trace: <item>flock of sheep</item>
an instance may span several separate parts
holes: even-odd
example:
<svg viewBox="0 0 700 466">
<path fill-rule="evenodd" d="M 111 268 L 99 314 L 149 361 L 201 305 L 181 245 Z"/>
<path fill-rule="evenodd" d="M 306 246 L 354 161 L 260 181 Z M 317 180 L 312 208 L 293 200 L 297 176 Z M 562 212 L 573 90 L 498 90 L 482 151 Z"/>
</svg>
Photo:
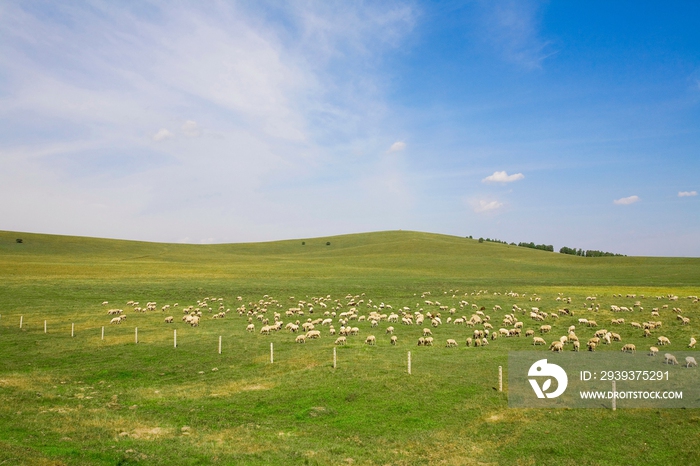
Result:
<svg viewBox="0 0 700 466">
<path fill-rule="evenodd" d="M 411 328 L 417 326 L 416 339 L 418 346 L 433 346 L 435 342 L 433 332 L 440 332 L 443 327 L 463 328 L 465 347 L 484 347 L 501 338 L 532 337 L 532 346 L 543 346 L 554 352 L 562 352 L 569 344 L 572 351 L 580 351 L 582 341 L 586 341 L 586 350 L 595 351 L 602 346 L 621 342 L 621 352 L 636 353 L 636 344 L 623 342 L 623 333 L 631 333 L 650 338 L 656 335 L 656 346 L 649 346 L 649 356 L 655 356 L 659 351 L 658 346 L 671 346 L 670 338 L 658 334 L 665 325 L 660 316 L 671 318 L 682 327 L 690 324 L 691 320 L 679 307 L 662 302 L 677 303 L 680 297 L 673 295 L 646 297 L 633 294 L 613 295 L 614 299 L 634 300 L 633 304 L 624 305 L 610 304 L 609 312 L 628 316 L 609 319 L 611 331 L 589 318 L 601 311 L 597 296 L 588 296 L 578 310 L 572 310 L 572 298 L 559 293 L 551 305 L 543 304 L 540 296 L 515 293 L 489 293 L 485 290 L 459 294 L 459 290 L 452 290 L 440 299 L 451 304 L 443 304 L 430 296 L 431 292 L 423 292 L 415 307 L 405 306 L 397 307 L 367 298 L 365 294 L 347 295 L 342 299 L 333 299 L 330 295 L 298 299 L 292 296 L 282 302 L 266 294 L 260 300 L 244 303 L 241 295 L 236 298 L 238 306 L 233 311 L 225 306 L 222 298 L 206 297 L 183 309 L 182 322 L 194 327 L 199 326 L 206 314 L 212 320 L 225 318 L 230 313 L 246 320 L 246 331 L 256 333 L 256 325 L 260 325 L 259 334 L 266 335 L 283 331 L 293 334 L 295 342 L 302 344 L 322 337 L 323 332 L 335 338 L 335 345 L 346 345 L 349 338 L 360 336 L 360 325 L 369 325 L 369 334 L 364 339 L 365 345 L 377 345 L 377 333 L 387 336 L 391 346 L 400 344 L 393 323 Z M 579 318 L 566 328 L 566 333 L 548 343 L 545 336 L 554 332 L 561 318 L 573 318 L 574 314 L 590 316 Z M 487 299 L 518 301 L 506 313 L 498 303 L 489 310 L 473 302 Z M 134 312 L 158 311 L 157 302 L 149 302 L 142 308 L 137 301 L 128 301 Z M 109 309 L 110 323 L 119 324 L 127 317 L 122 309 Z M 457 347 L 460 343 L 455 338 L 445 338 L 445 347 Z M 644 311 L 643 300 L 661 304 L 648 311 Z M 676 357 L 666 352 L 664 361 L 669 364 L 678 364 Z M 179 307 L 178 303 L 159 307 L 162 313 Z M 685 367 L 697 366 L 695 359 L 688 356 Z M 695 348 L 696 339 L 690 335 L 687 348 Z M 175 316 L 169 315 L 163 321 L 168 324 L 174 323 Z M 687 296 L 692 304 L 698 304 L 698 296 Z M 496 319 L 500 319 L 499 329 L 494 328 Z M 579 339 L 579 335 L 591 332 L 589 336 Z M 549 312 L 542 310 L 544 306 L 552 308 Z M 529 299 L 529 303 L 526 307 L 522 302 Z"/>
</svg>

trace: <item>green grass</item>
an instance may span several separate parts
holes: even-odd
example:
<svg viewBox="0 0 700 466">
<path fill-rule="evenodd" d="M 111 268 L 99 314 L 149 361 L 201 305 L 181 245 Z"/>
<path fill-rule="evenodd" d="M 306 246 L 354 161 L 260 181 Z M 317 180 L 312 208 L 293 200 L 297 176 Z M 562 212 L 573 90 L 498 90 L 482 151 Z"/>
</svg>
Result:
<svg viewBox="0 0 700 466">
<path fill-rule="evenodd" d="M 322 339 L 299 345 L 286 330 L 269 336 L 244 332 L 247 321 L 232 310 L 239 306 L 270 295 L 279 300 L 282 313 L 297 300 L 329 295 L 345 304 L 347 294 L 414 310 L 423 293 L 469 316 L 473 311 L 458 309 L 461 298 L 485 307 L 496 328 L 512 304 L 552 311 L 564 306 L 554 299 L 561 293 L 570 298 L 577 316 L 551 321 L 556 337 L 580 317 L 594 315 L 599 324 L 620 316 L 607 311 L 610 304 L 629 305 L 640 299 L 646 309 L 627 320 L 649 320 L 649 309 L 666 304 L 681 307 L 692 323 L 682 327 L 670 310 L 662 310 L 663 332 L 680 350 L 692 335 L 699 338 L 700 306 L 685 297 L 700 294 L 700 259 L 627 257 L 583 258 L 449 236 L 410 232 L 386 232 L 264 243 L 221 245 L 176 245 L 5 232 L 0 235 L 0 464 L 320 464 L 573 464 L 698 464 L 700 410 L 509 410 L 506 394 L 495 391 L 498 365 L 506 366 L 508 350 L 532 350 L 530 338 L 498 339 L 485 348 L 464 348 L 467 329 L 447 324 L 434 329 L 436 347 L 414 347 L 422 328 L 394 324 L 400 345 L 390 346 L 383 321 L 375 330 L 366 322 L 357 323 L 361 337 L 349 337 L 348 347 L 338 347 L 338 369 L 331 368 L 333 339 L 324 327 Z M 215 295 L 231 310 L 225 319 L 211 320 L 205 311 L 200 327 L 192 328 L 179 321 L 183 311 L 171 308 L 176 324 L 163 324 L 163 312 L 135 313 L 125 303 L 129 300 L 186 306 Z M 624 340 L 601 351 L 617 351 L 626 342 L 643 349 L 651 343 L 627 325 L 618 329 Z M 124 308 L 129 318 L 121 325 L 110 325 L 105 308 Z M 599 312 L 584 310 L 588 295 L 598 295 Z M 413 354 L 413 375 L 406 375 L 406 351 Z M 376 348 L 361 344 L 370 332 L 378 337 Z M 651 298 L 671 293 L 681 297 L 677 303 Z M 447 337 L 460 341 L 458 349 L 443 348 Z M 269 364 L 269 342 L 275 344 L 275 364 Z M 172 348 L 172 329 L 178 330 L 178 349 Z M 617 294 L 637 293 L 637 299 L 612 298 Z M 527 296 L 513 299 L 504 295 L 511 290 Z M 217 354 L 218 335 L 223 336 L 223 354 Z M 134 326 L 138 326 L 140 343 L 134 345 Z M 523 316 L 526 329 L 539 326 Z M 105 326 L 106 338 L 100 341 L 100 327 Z M 70 337 L 71 323 L 75 323 L 76 337 Z M 543 300 L 529 302 L 534 292 Z M 498 303 L 505 311 L 490 310 Z M 580 338 L 593 332 L 581 329 Z M 50 333 L 42 332 L 45 319 Z"/>
</svg>

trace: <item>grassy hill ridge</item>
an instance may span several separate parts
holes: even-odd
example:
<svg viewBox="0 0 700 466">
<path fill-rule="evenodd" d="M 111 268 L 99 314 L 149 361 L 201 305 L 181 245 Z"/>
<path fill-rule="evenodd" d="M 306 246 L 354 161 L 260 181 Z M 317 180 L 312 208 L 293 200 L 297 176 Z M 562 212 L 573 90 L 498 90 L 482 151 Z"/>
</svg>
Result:
<svg viewBox="0 0 700 466">
<path fill-rule="evenodd" d="M 268 242 L 203 245 L 160 243 L 0 231 L 0 277 L 10 279 L 14 277 L 49 278 L 157 278 L 182 277 L 214 279 L 239 279 L 251 277 L 292 281 L 312 277 L 330 280 L 338 279 L 374 282 L 403 277 L 422 282 L 453 280 L 473 283 L 513 285 L 574 285 L 695 286 L 700 284 L 700 258 L 620 257 L 584 258 L 489 242 L 482 243 L 461 237 L 409 231 L 388 231 Z M 23 244 L 16 243 L 16 238 L 23 238 Z"/>
</svg>

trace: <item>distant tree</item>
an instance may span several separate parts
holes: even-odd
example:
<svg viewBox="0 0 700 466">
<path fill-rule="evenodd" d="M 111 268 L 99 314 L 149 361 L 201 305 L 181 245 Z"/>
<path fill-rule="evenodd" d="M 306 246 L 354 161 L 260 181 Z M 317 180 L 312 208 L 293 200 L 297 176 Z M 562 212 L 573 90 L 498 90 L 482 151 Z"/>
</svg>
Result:
<svg viewBox="0 0 700 466">
<path fill-rule="evenodd" d="M 484 241 L 484 240 L 481 236 L 478 240 L 479 243 L 483 243 Z"/>
<path fill-rule="evenodd" d="M 304 240 L 301 244 L 304 245 L 305 245 L 305 244 Z"/>
<path fill-rule="evenodd" d="M 328 247 L 331 243 L 330 242 L 326 242 L 326 244 Z"/>
<path fill-rule="evenodd" d="M 17 238 L 16 241 L 16 243 L 23 243 L 23 239 L 19 238 Z"/>
</svg>

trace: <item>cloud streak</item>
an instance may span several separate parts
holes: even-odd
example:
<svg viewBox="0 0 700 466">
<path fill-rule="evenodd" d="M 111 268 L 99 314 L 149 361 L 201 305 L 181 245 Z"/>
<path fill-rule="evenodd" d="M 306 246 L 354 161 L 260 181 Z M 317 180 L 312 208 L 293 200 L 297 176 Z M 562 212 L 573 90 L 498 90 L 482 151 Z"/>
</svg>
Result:
<svg viewBox="0 0 700 466">
<path fill-rule="evenodd" d="M 678 197 L 690 197 L 697 196 L 697 192 L 695 191 L 681 191 L 679 192 L 678 193 Z"/>
<path fill-rule="evenodd" d="M 613 201 L 614 205 L 630 205 L 635 203 L 639 201 L 641 199 L 636 195 L 632 195 L 632 196 L 620 198 Z"/>
<path fill-rule="evenodd" d="M 506 171 L 496 171 L 491 175 L 481 180 L 484 183 L 509 183 L 520 180 L 524 179 L 524 175 L 521 173 L 514 174 L 509 176 Z"/>
</svg>

